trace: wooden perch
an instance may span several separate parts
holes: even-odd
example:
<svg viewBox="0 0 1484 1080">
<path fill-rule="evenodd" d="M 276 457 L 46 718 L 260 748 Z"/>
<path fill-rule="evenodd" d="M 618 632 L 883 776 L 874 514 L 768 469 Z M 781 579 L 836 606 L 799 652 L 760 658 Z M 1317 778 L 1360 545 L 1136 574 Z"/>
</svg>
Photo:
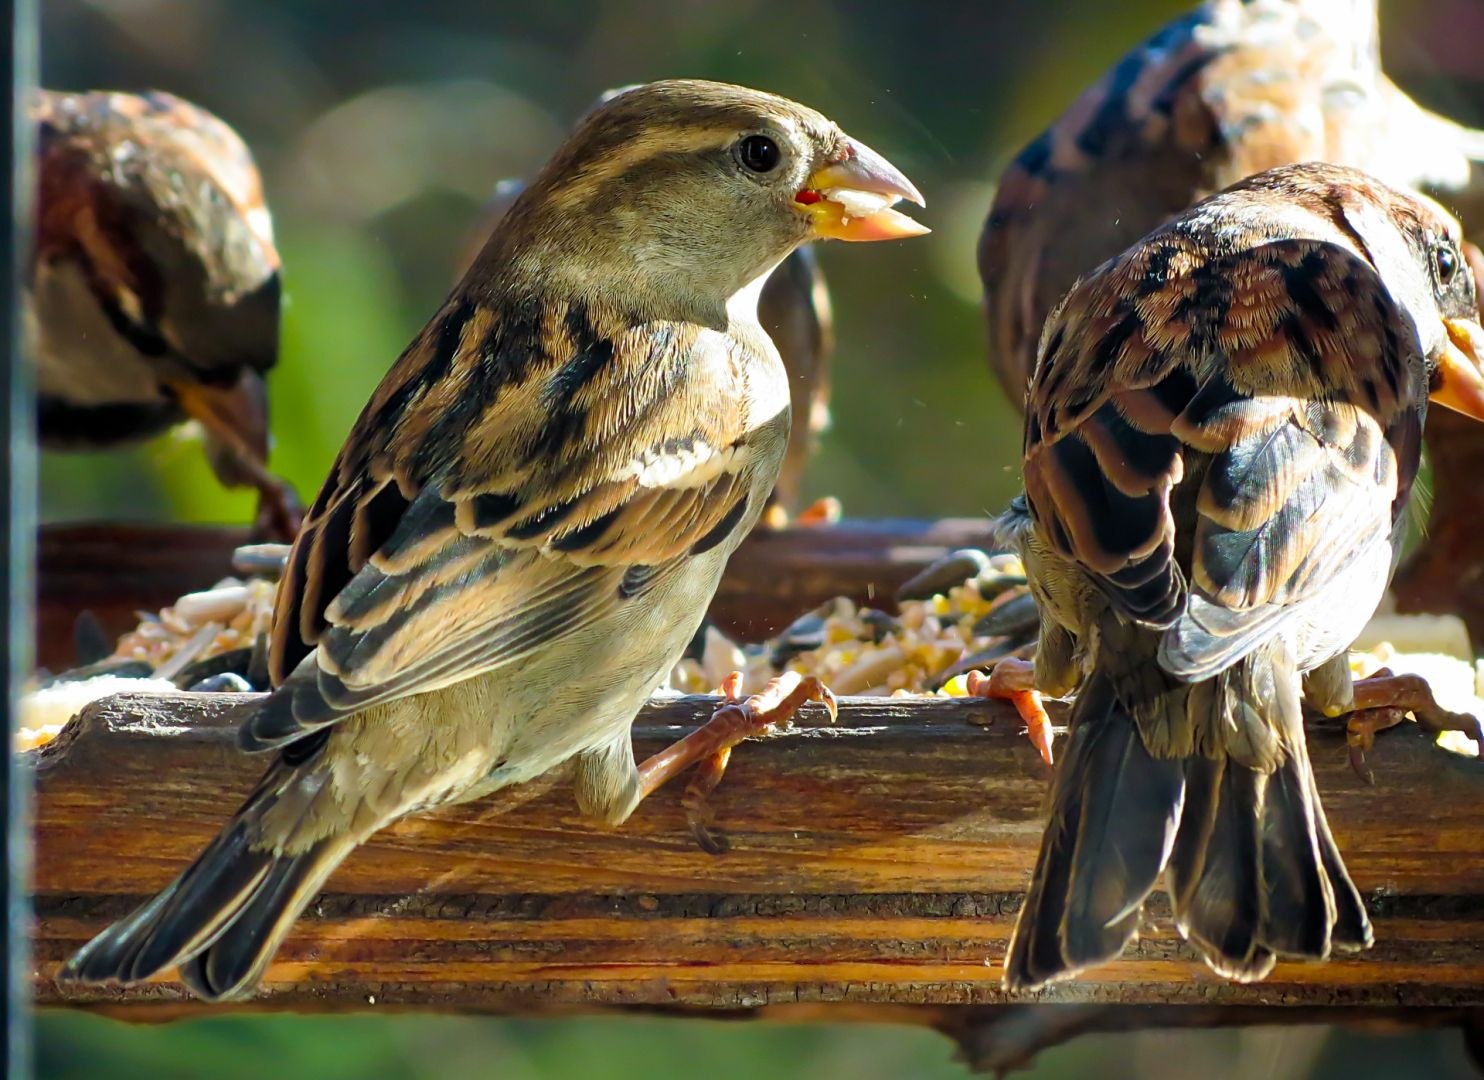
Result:
<svg viewBox="0 0 1484 1080">
<path fill-rule="evenodd" d="M 710 613 L 719 626 L 737 639 L 760 641 L 789 624 L 795 617 L 835 596 L 848 596 L 860 603 L 888 604 L 896 588 L 938 556 L 954 548 L 985 545 L 989 541 L 988 519 L 846 522 L 830 527 L 756 530 L 733 556 Z M 246 540 L 246 530 L 216 527 L 92 524 L 43 527 L 38 540 L 38 664 L 56 672 L 74 665 L 73 627 L 79 611 L 91 610 L 111 636 L 134 628 L 139 610 L 156 611 L 186 592 L 205 588 L 231 573 L 231 551 Z"/>
<path fill-rule="evenodd" d="M 560 776 L 486 801 L 410 819 L 385 831 L 344 865 L 298 924 L 250 1007 L 324 1011 L 390 1006 L 485 1011 L 624 1006 L 734 1010 L 776 1009 L 827 1017 L 916 1018 L 947 1030 L 967 1022 L 961 1007 L 999 1004 L 1000 964 L 1040 835 L 1047 772 L 1008 708 L 977 699 L 911 700 L 846 698 L 834 728 L 811 708 L 801 728 L 740 747 L 713 804 L 733 850 L 720 858 L 700 852 L 685 832 L 678 790 L 661 791 L 620 830 L 606 831 L 580 819 Z M 1356 778 L 1337 731 L 1316 731 L 1311 750 L 1335 835 L 1375 920 L 1376 948 L 1324 964 L 1284 963 L 1263 984 L 1237 985 L 1212 977 L 1173 933 L 1163 899 L 1153 904 L 1153 926 L 1126 958 L 1032 999 L 1086 1005 L 1195 1005 L 1214 1010 L 1273 1006 L 1461 1009 L 1484 1004 L 1484 771 L 1478 761 L 1446 754 L 1410 727 L 1383 734 L 1371 756 L 1375 787 Z M 230 707 L 240 696 L 119 696 L 97 703 L 36 755 L 36 990 L 40 1004 L 73 1003 L 132 1017 L 172 1017 L 203 1009 L 167 980 L 128 990 L 55 985 L 51 977 L 66 954 L 170 880 L 222 824 L 262 767 L 234 749 Z M 680 698 L 649 705 L 635 727 L 639 752 L 653 751 L 709 716 L 717 698 Z"/>
<path fill-rule="evenodd" d="M 1039 1048 L 1084 1031 L 1263 1023 L 1461 1024 L 1484 1046 L 1484 764 L 1444 754 L 1411 727 L 1382 734 L 1371 756 L 1375 787 L 1356 778 L 1337 729 L 1315 731 L 1310 744 L 1330 821 L 1375 920 L 1376 949 L 1322 965 L 1281 964 L 1267 982 L 1243 987 L 1215 979 L 1174 936 L 1162 897 L 1152 905 L 1152 925 L 1126 959 L 1036 997 L 1007 1000 L 998 988 L 1001 960 L 1039 840 L 1047 772 L 1009 709 L 981 700 L 847 699 L 833 729 L 811 710 L 800 729 L 742 746 L 712 804 L 733 850 L 709 857 L 688 838 L 676 788 L 659 793 L 617 832 L 581 821 L 561 773 L 522 790 L 399 823 L 350 859 L 295 928 L 251 1007 L 321 1012 L 393 1007 L 448 1011 L 523 1012 L 620 1008 L 827 1021 L 911 1022 L 952 1035 L 975 1066 L 1000 1069 L 1023 1063 Z M 208 1010 L 168 979 L 130 990 L 58 987 L 51 979 L 64 956 L 171 879 L 228 818 L 263 766 L 235 750 L 231 697 L 120 697 L 98 703 L 36 755 L 36 989 L 39 1005 L 75 1005 L 135 1019 L 166 1019 Z M 987 521 L 871 522 L 753 534 L 733 559 L 710 615 L 736 637 L 757 641 L 836 594 L 888 608 L 896 586 L 948 549 L 987 543 Z M 227 574 L 237 529 L 71 525 L 42 530 L 39 552 L 40 662 L 56 671 L 73 663 L 73 619 L 89 608 L 112 634 L 133 627 L 136 609 L 154 610 Z M 648 706 L 634 731 L 640 754 L 654 751 L 708 717 L 717 700 L 691 697 Z"/>
</svg>

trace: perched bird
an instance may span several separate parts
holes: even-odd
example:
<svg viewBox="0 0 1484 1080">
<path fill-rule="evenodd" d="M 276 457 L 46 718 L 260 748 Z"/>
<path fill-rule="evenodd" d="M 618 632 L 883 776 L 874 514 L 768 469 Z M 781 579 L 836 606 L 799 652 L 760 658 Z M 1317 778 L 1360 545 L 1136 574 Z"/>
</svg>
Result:
<svg viewBox="0 0 1484 1080">
<path fill-rule="evenodd" d="M 1016 156 L 1000 180 L 977 251 L 989 329 L 990 365 L 1013 404 L 1021 407 L 1045 317 L 1079 277 L 1211 193 L 1267 168 L 1315 159 L 1362 169 L 1393 186 L 1416 189 L 1484 213 L 1484 135 L 1423 109 L 1393 84 L 1381 70 L 1376 0 L 1212 0 L 1169 24 L 1124 57 Z"/>
<path fill-rule="evenodd" d="M 24 316 L 37 363 L 38 425 L 41 444 L 49 449 L 110 448 L 156 435 L 191 418 L 205 429 L 209 461 L 225 485 L 257 487 L 261 496 L 260 531 L 287 539 L 296 531 L 300 512 L 291 487 L 267 471 L 269 440 L 264 375 L 277 360 L 280 292 L 279 259 L 257 169 L 245 144 L 224 122 L 204 110 L 164 92 L 63 94 L 42 90 L 30 111 L 37 128 L 36 240 Z"/>
<path fill-rule="evenodd" d="M 801 506 L 803 477 L 808 463 L 830 421 L 830 362 L 834 348 L 833 316 L 827 283 L 812 247 L 805 245 L 793 251 L 765 281 L 758 300 L 759 321 L 777 348 L 788 376 L 792 418 L 786 454 L 772 498 L 785 517 L 804 511 L 804 520 L 811 521 L 831 513 L 823 502 L 807 509 Z M 520 180 L 509 178 L 499 181 L 477 216 L 461 248 L 460 272 L 464 272 L 490 238 L 524 186 Z M 627 86 L 608 90 L 582 114 L 584 118 L 608 100 L 634 87 Z"/>
<path fill-rule="evenodd" d="M 1312 163 L 1266 171 L 1206 200 L 1089 274 L 1048 318 L 1027 399 L 1023 495 L 999 522 L 1002 535 L 1022 554 L 1043 623 L 1033 670 L 1010 666 L 1001 682 L 1059 694 L 1078 688 L 1039 857 L 1006 961 L 1007 988 L 1031 989 L 1115 957 L 1136 934 L 1143 905 L 1163 871 L 1178 930 L 1219 974 L 1244 981 L 1265 977 L 1278 955 L 1314 958 L 1371 944 L 1369 921 L 1325 821 L 1306 750 L 1299 695 L 1332 715 L 1386 704 L 1396 680 L 1351 685 L 1345 650 L 1379 603 L 1393 566 L 1417 470 L 1428 399 L 1484 420 L 1484 333 L 1457 223 L 1433 204 L 1341 167 Z"/>
<path fill-rule="evenodd" d="M 241 745 L 273 756 L 264 778 L 212 845 L 161 894 L 86 945 L 65 967 L 63 977 L 132 983 L 175 964 L 196 994 L 214 999 L 248 994 L 303 907 L 356 845 L 405 814 L 486 794 L 574 759 L 576 799 L 586 814 L 618 824 L 663 780 L 735 742 L 815 686 L 776 686 L 767 701 L 723 708 L 717 725 L 636 769 L 630 722 L 694 635 L 730 553 L 761 512 L 784 455 L 790 413 L 784 369 L 755 312 L 765 276 L 809 239 L 881 240 L 926 232 L 890 204 L 922 197 L 898 169 L 816 112 L 770 94 L 704 81 L 660 81 L 620 95 L 589 115 L 522 194 L 447 301 L 394 365 L 355 424 L 291 551 L 275 607 L 270 662 L 274 692 L 244 720 Z"/>
</svg>

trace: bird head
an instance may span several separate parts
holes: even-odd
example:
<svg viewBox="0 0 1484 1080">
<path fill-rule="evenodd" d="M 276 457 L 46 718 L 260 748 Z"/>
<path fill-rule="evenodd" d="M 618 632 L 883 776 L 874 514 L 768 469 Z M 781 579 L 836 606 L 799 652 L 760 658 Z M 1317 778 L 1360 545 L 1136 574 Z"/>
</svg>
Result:
<svg viewBox="0 0 1484 1080">
<path fill-rule="evenodd" d="M 1479 420 L 1484 420 L 1484 341 L 1475 274 L 1484 261 L 1477 248 L 1463 240 L 1459 221 L 1428 197 L 1377 186 L 1367 190 L 1386 212 L 1384 222 L 1367 201 L 1347 205 L 1346 216 L 1369 248 L 1377 254 L 1385 251 L 1386 284 L 1414 322 L 1427 366 L 1430 401 Z"/>
<path fill-rule="evenodd" d="M 915 186 L 884 158 L 815 111 L 780 97 L 740 87 L 695 80 L 672 80 L 626 88 L 596 105 L 511 209 L 502 230 L 509 237 L 490 246 L 494 258 L 546 258 L 557 248 L 567 264 L 638 289 L 660 282 L 701 296 L 728 297 L 770 270 L 800 244 L 816 239 L 879 240 L 921 235 L 929 230 L 891 207 L 901 199 L 924 203 Z"/>
</svg>

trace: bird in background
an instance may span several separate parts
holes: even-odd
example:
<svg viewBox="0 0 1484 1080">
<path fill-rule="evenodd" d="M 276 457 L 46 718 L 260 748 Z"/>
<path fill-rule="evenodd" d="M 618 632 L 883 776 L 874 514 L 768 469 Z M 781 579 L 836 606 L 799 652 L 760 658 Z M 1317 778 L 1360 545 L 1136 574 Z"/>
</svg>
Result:
<svg viewBox="0 0 1484 1080">
<path fill-rule="evenodd" d="M 250 994 L 297 916 L 352 849 L 404 815 L 485 795 L 573 760 L 576 802 L 589 817 L 617 825 L 654 789 L 693 763 L 709 768 L 733 745 L 824 689 L 793 677 L 731 705 L 677 746 L 636 767 L 630 733 L 633 718 L 694 636 L 731 552 L 761 514 L 784 458 L 790 422 L 787 374 L 755 311 L 766 277 L 797 247 L 814 239 L 888 240 L 927 232 L 891 204 L 923 199 L 900 170 L 817 112 L 780 97 L 724 84 L 679 79 L 633 88 L 592 111 L 521 194 L 444 304 L 391 369 L 356 422 L 290 553 L 275 607 L 270 653 L 273 693 L 246 708 L 240 744 L 270 759 L 264 778 L 204 853 L 161 893 L 87 944 L 63 967 L 62 979 L 132 983 L 174 966 L 194 993 L 213 1000 Z"/>
<path fill-rule="evenodd" d="M 805 471 L 822 435 L 830 426 L 831 361 L 835 345 L 833 315 L 828 285 L 814 249 L 807 243 L 791 253 L 765 281 L 758 302 L 759 321 L 776 346 L 788 375 L 792 417 L 786 453 L 779 478 L 761 522 L 775 528 L 790 522 L 806 525 L 832 523 L 840 517 L 839 501 L 827 497 L 803 507 L 802 494 Z M 460 247 L 459 272 L 464 272 L 495 232 L 502 218 L 525 186 L 519 178 L 501 179 L 477 214 Z M 627 86 L 607 90 L 582 114 L 583 118 L 612 98 L 634 87 Z"/>
<path fill-rule="evenodd" d="M 1214 0 L 1171 22 L 1122 58 L 1017 155 L 1002 174 L 977 248 L 989 331 L 989 364 L 1012 403 L 1022 409 L 1045 317 L 1078 278 L 1208 195 L 1268 168 L 1316 159 L 1363 170 L 1392 186 L 1426 192 L 1443 201 L 1477 201 L 1484 215 L 1484 135 L 1417 106 L 1381 70 L 1377 0 Z"/>
<path fill-rule="evenodd" d="M 1398 680 L 1351 681 L 1346 649 L 1378 605 L 1393 569 L 1418 471 L 1428 399 L 1484 421 L 1484 333 L 1458 223 L 1432 201 L 1393 189 L 1358 171 L 1313 162 L 1260 173 L 1199 204 L 1085 276 L 1048 317 L 1026 399 L 1024 493 L 998 522 L 1001 538 L 1021 554 L 1042 618 L 1040 645 L 1031 667 L 1008 660 L 1002 680 L 1060 695 L 1077 690 L 1041 849 L 1004 966 L 1008 989 L 1031 990 L 1116 957 L 1137 934 L 1145 901 L 1163 875 L 1178 931 L 1219 975 L 1243 981 L 1265 978 L 1278 956 L 1317 959 L 1371 945 L 1369 918 L 1326 822 L 1306 749 L 1300 698 L 1330 714 L 1408 703 Z"/>
<path fill-rule="evenodd" d="M 225 486 L 254 486 L 260 493 L 257 534 L 292 540 L 302 512 L 291 486 L 267 470 L 269 447 L 268 405 L 264 377 L 278 359 L 281 268 L 259 174 L 248 148 L 231 128 L 206 110 L 166 93 L 40 92 L 31 105 L 37 156 L 34 251 L 25 295 L 24 324 L 36 365 L 39 439 L 45 449 L 110 449 L 150 438 L 192 419 L 204 429 L 208 460 Z"/>
<path fill-rule="evenodd" d="M 992 369 L 1010 401 L 1021 411 L 1046 316 L 1080 277 L 1211 193 L 1268 168 L 1315 159 L 1358 168 L 1397 188 L 1424 191 L 1484 218 L 1484 135 L 1422 108 L 1393 84 L 1381 68 L 1377 0 L 1213 0 L 1170 23 L 1126 55 L 1017 155 L 1002 175 L 978 245 Z M 1434 470 L 1429 537 L 1401 572 L 1396 589 L 1411 610 L 1458 610 L 1472 621 L 1475 636 L 1484 636 L 1484 594 L 1469 602 L 1465 567 L 1484 562 L 1473 520 L 1476 499 L 1467 460 L 1484 454 L 1484 434 L 1462 416 L 1440 415 L 1428 431 L 1428 454 L 1449 467 Z M 1351 740 L 1357 749 L 1368 745 L 1382 717 L 1373 714 L 1352 720 Z M 1434 718 L 1452 724 L 1430 699 L 1421 706 Z M 1475 246 L 1463 244 L 1466 258 L 1480 258 Z"/>
</svg>

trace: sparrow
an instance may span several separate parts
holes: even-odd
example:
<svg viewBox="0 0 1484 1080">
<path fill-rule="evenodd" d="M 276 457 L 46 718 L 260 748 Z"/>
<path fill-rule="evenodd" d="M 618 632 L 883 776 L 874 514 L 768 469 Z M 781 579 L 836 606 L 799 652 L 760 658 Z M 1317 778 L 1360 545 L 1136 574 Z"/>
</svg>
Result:
<svg viewBox="0 0 1484 1080">
<path fill-rule="evenodd" d="M 901 171 L 818 113 L 781 97 L 720 83 L 680 80 L 635 87 L 592 112 L 520 195 L 448 299 L 393 366 L 357 420 L 294 544 L 277 595 L 270 643 L 271 694 L 243 720 L 241 746 L 271 758 L 263 779 L 204 853 L 160 894 L 89 943 L 64 966 L 63 978 L 133 983 L 174 965 L 194 993 L 212 1000 L 249 994 L 297 916 L 337 865 L 376 831 L 410 813 L 478 797 L 573 761 L 576 802 L 587 815 L 617 825 L 660 783 L 754 731 L 750 700 L 730 705 L 679 747 L 636 767 L 630 723 L 694 635 L 730 554 L 761 513 L 783 460 L 790 423 L 787 379 L 776 349 L 757 322 L 757 294 L 773 269 L 801 244 L 815 239 L 882 240 L 927 232 L 890 204 L 923 199 Z M 772 703 L 820 691 L 793 681 L 773 689 Z"/>
<path fill-rule="evenodd" d="M 1421 190 L 1446 201 L 1472 204 L 1484 198 L 1484 136 L 1420 107 L 1385 76 L 1379 57 L 1378 0 L 1210 0 L 1135 47 L 1019 153 L 1001 176 L 977 249 L 989 332 L 989 364 L 1012 403 L 1021 408 L 1044 320 L 1076 279 L 1206 196 L 1265 169 L 1315 159 L 1362 169 L 1394 187 Z"/>
<path fill-rule="evenodd" d="M 839 513 L 822 501 L 806 509 L 801 505 L 803 476 L 820 438 L 830 425 L 830 365 L 835 343 L 832 308 L 826 279 L 813 248 L 806 244 L 793 251 L 765 281 L 758 302 L 759 321 L 776 346 L 788 375 L 792 419 L 785 459 L 764 520 L 775 519 L 774 507 L 782 511 L 782 519 L 802 513 L 804 522 Z M 496 183 L 460 246 L 459 272 L 464 272 L 493 234 L 525 184 L 518 178 L 505 178 Z M 633 86 L 608 89 L 582 113 L 582 118 Z"/>
<path fill-rule="evenodd" d="M 278 358 L 280 264 L 259 174 L 248 148 L 231 128 L 206 110 L 166 93 L 39 92 L 29 109 L 37 140 L 35 237 L 24 310 L 25 327 L 36 359 L 39 439 L 47 449 L 107 449 L 152 437 L 193 418 L 204 427 L 209 462 L 224 485 L 256 487 L 260 493 L 259 532 L 289 539 L 301 513 L 291 486 L 266 470 L 269 445 L 265 375 Z"/>
<path fill-rule="evenodd" d="M 1279 955 L 1314 959 L 1371 945 L 1370 923 L 1326 822 L 1306 750 L 1300 696 L 1332 715 L 1384 704 L 1396 681 L 1352 684 L 1345 650 L 1378 605 L 1393 569 L 1418 468 L 1428 400 L 1484 420 L 1484 334 L 1458 224 L 1437 205 L 1350 169 L 1313 162 L 1261 172 L 1202 202 L 1089 273 L 1048 317 L 1027 396 L 1022 494 L 998 522 L 999 536 L 1020 554 L 1041 614 L 1041 644 L 1032 665 L 1002 661 L 1004 686 L 1077 696 L 1050 798 L 1049 822 L 1004 967 L 1007 989 L 1030 990 L 1116 957 L 1137 932 L 1144 903 L 1163 873 L 1178 930 L 1223 977 L 1261 980 Z"/>
</svg>

